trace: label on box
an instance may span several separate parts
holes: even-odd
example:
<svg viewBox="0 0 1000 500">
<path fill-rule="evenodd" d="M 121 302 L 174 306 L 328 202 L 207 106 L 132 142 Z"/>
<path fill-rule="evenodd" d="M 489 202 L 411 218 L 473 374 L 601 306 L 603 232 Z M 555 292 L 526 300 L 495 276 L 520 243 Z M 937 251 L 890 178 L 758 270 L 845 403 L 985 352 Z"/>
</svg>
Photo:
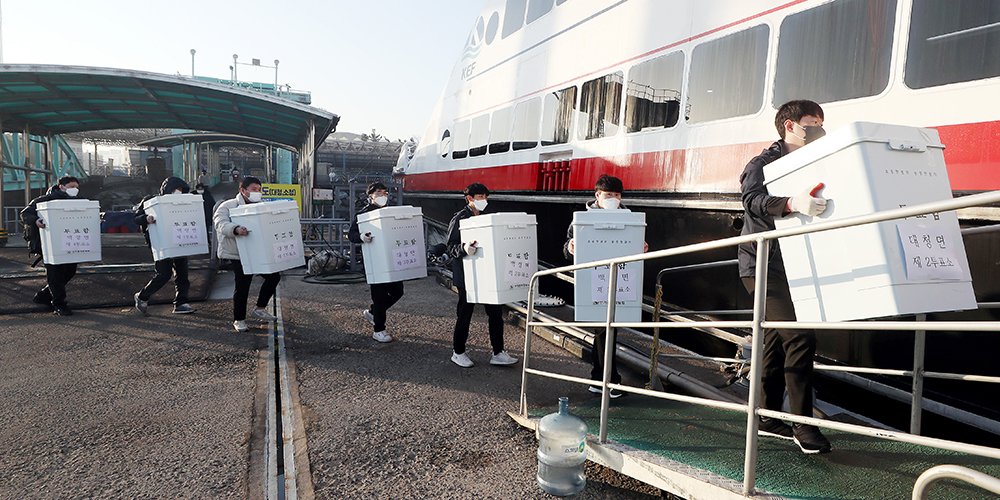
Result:
<svg viewBox="0 0 1000 500">
<path fill-rule="evenodd" d="M 907 280 L 912 281 L 943 280 L 962 280 L 963 271 L 956 256 L 952 233 L 947 226 L 927 226 L 915 224 L 897 224 L 897 230 L 904 253 Z"/>
<path fill-rule="evenodd" d="M 275 263 L 287 262 L 301 258 L 302 254 L 298 240 L 286 240 L 273 244 Z"/>
<path fill-rule="evenodd" d="M 62 251 L 67 253 L 82 252 L 90 252 L 93 248 L 93 241 L 92 236 L 89 232 L 89 228 L 81 229 L 65 229 L 62 235 Z"/>
<path fill-rule="evenodd" d="M 202 235 L 197 226 L 196 222 L 175 222 L 173 229 L 173 243 L 177 246 L 182 246 L 197 245 L 202 243 Z"/>
<path fill-rule="evenodd" d="M 617 282 L 616 302 L 621 305 L 623 302 L 636 301 L 639 297 L 639 292 L 635 272 L 634 270 L 626 268 L 624 264 L 620 264 L 618 269 Z M 608 298 L 609 288 L 608 290 L 610 270 L 607 266 L 602 268 L 591 269 L 591 292 L 593 304 L 606 304 Z"/>
<path fill-rule="evenodd" d="M 420 267 L 421 261 L 418 249 L 416 246 L 393 250 L 393 267 L 395 271 L 400 271 Z"/>
<path fill-rule="evenodd" d="M 534 270 L 527 252 L 523 253 L 508 253 L 505 262 L 504 282 L 512 284 L 528 284 L 533 274 Z"/>
</svg>

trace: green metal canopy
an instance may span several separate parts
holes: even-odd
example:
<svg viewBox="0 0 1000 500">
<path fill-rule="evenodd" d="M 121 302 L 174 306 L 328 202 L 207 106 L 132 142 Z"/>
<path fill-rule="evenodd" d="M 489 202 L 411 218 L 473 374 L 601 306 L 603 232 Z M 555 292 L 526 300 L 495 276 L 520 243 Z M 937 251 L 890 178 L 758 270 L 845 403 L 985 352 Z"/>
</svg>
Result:
<svg viewBox="0 0 1000 500">
<path fill-rule="evenodd" d="M 185 77 L 118 69 L 71 66 L 31 65 L 1 65 L 0 70 L 0 121 L 4 132 L 24 132 L 27 127 L 32 134 L 42 135 L 110 129 L 171 128 L 208 131 L 242 136 L 284 145 L 319 145 L 336 127 L 340 116 L 323 110 L 257 91 Z"/>
</svg>

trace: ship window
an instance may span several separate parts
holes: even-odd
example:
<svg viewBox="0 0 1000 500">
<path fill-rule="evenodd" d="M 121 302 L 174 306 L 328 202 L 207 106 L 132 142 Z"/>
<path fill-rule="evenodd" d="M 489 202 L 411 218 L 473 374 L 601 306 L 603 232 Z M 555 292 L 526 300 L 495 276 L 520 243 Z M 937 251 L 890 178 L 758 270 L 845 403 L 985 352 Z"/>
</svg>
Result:
<svg viewBox="0 0 1000 500">
<path fill-rule="evenodd" d="M 567 143 L 569 139 L 570 129 L 572 117 L 576 108 L 576 98 L 577 90 L 575 86 L 547 94 L 544 98 L 542 120 L 542 130 L 541 141 L 543 146 Z"/>
<path fill-rule="evenodd" d="M 617 134 L 621 104 L 623 73 L 617 72 L 583 83 L 581 90 L 580 115 L 581 119 L 578 123 L 578 136 L 582 139 L 591 139 L 612 136 Z"/>
<path fill-rule="evenodd" d="M 625 126 L 628 133 L 672 127 L 678 122 L 679 116 L 684 57 L 683 52 L 676 52 L 639 64 L 631 69 L 626 87 Z"/>
<path fill-rule="evenodd" d="M 490 127 L 490 137 L 489 154 L 501 153 L 509 151 L 511 143 L 512 111 L 512 107 L 507 107 L 496 110 L 492 114 L 492 121 Z"/>
<path fill-rule="evenodd" d="M 698 45 L 692 50 L 685 115 L 687 121 L 695 123 L 753 114 L 762 108 L 767 58 L 769 28 L 764 24 Z"/>
<path fill-rule="evenodd" d="M 561 5 L 567 1 L 568 0 L 556 0 L 556 5 Z"/>
<path fill-rule="evenodd" d="M 904 81 L 909 88 L 923 88 L 1000 76 L 1000 0 L 914 0 L 913 4 Z"/>
<path fill-rule="evenodd" d="M 776 108 L 786 102 L 797 99 L 807 99 L 823 103 L 876 95 L 882 92 L 888 85 L 896 5 L 896 0 L 841 0 L 832 2 L 789 16 L 781 23 L 774 88 L 773 104 Z"/>
<path fill-rule="evenodd" d="M 527 10 L 527 16 L 526 23 L 530 24 L 549 12 L 553 6 L 553 0 L 530 0 Z"/>
<path fill-rule="evenodd" d="M 450 131 L 446 129 L 443 133 L 442 138 L 439 144 L 439 153 L 443 158 L 447 157 L 451 147 L 451 135 Z"/>
<path fill-rule="evenodd" d="M 515 151 L 533 148 L 537 146 L 540 132 L 539 124 L 541 112 L 541 99 L 536 97 L 529 100 L 518 103 L 514 109 L 513 148 Z"/>
<path fill-rule="evenodd" d="M 468 155 L 470 128 L 470 120 L 464 120 L 456 123 L 454 128 L 453 151 L 452 155 L 453 159 L 460 159 L 464 158 Z"/>
<path fill-rule="evenodd" d="M 526 0 L 507 0 L 504 12 L 503 26 L 501 36 L 502 40 L 510 35 L 519 30 L 523 25 L 525 17 Z"/>
<path fill-rule="evenodd" d="M 487 145 L 489 140 L 490 130 L 490 115 L 485 114 L 472 119 L 471 124 L 469 155 L 472 157 L 485 155 L 487 151 Z"/>
</svg>

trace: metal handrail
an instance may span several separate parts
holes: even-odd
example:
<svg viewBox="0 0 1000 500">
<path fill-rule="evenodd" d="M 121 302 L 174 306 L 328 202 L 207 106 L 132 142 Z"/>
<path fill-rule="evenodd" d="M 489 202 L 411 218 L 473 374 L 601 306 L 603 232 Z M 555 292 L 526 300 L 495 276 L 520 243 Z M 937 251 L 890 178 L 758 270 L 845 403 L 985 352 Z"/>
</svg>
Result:
<svg viewBox="0 0 1000 500">
<path fill-rule="evenodd" d="M 608 283 L 616 283 L 619 264 L 685 254 L 734 246 L 744 243 L 756 243 L 757 247 L 753 317 L 751 321 L 698 321 L 697 325 L 725 328 L 751 328 L 753 341 L 748 404 L 733 407 L 747 414 L 746 454 L 744 468 L 743 495 L 751 495 L 755 489 L 758 416 L 767 416 L 812 425 L 1000 459 L 1000 449 L 978 446 L 909 434 L 823 420 L 764 409 L 759 406 L 761 375 L 760 365 L 763 348 L 763 329 L 768 328 L 899 330 L 917 331 L 914 382 L 914 412 L 918 414 L 921 397 L 918 379 L 923 376 L 922 367 L 922 334 L 927 331 L 943 330 L 962 331 L 1000 330 L 1000 322 L 928 322 L 922 319 L 914 322 L 887 321 L 858 323 L 850 322 L 818 323 L 768 322 L 764 320 L 767 273 L 767 257 L 771 241 L 776 239 L 963 208 L 1000 202 L 1000 190 L 979 194 L 791 228 L 781 229 L 645 253 L 571 265 L 536 272 L 529 282 L 527 315 L 520 406 L 520 414 L 527 419 L 526 387 L 528 374 L 555 378 L 594 385 L 594 381 L 574 378 L 530 368 L 531 328 L 544 324 L 534 320 L 534 301 L 539 277 L 594 267 L 607 267 L 609 271 Z M 606 442 L 611 389 L 641 394 L 653 397 L 713 405 L 718 403 L 610 383 L 611 363 L 605 363 L 603 378 L 600 384 L 602 390 L 599 439 L 602 444 Z M 616 328 L 629 327 L 690 328 L 692 324 L 619 322 L 615 321 L 617 286 L 609 286 L 608 291 L 608 313 L 605 322 L 567 322 L 559 324 L 567 326 Z M 605 342 L 605 359 L 612 359 L 614 346 L 611 342 Z"/>
<path fill-rule="evenodd" d="M 988 475 L 968 468 L 955 465 L 940 465 L 929 469 L 920 475 L 915 482 L 912 494 L 912 500 L 927 500 L 927 494 L 931 485 L 942 479 L 953 479 L 963 481 L 1000 495 L 1000 479 Z"/>
</svg>

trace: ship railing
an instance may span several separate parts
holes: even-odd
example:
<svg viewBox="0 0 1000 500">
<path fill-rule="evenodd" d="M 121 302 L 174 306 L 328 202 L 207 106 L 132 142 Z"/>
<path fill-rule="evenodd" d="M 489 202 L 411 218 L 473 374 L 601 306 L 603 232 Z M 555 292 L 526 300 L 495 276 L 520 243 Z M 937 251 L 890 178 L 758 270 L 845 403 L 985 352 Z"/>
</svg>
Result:
<svg viewBox="0 0 1000 500">
<path fill-rule="evenodd" d="M 940 465 L 927 470 L 918 477 L 915 483 L 912 494 L 912 500 L 928 500 L 927 492 L 933 484 L 942 479 L 952 479 L 966 482 L 994 493 L 1000 494 L 1000 480 L 986 474 L 968 468 L 955 465 Z"/>
<path fill-rule="evenodd" d="M 764 320 L 767 273 L 767 258 L 771 242 L 780 238 L 831 230 L 977 206 L 1000 203 L 1000 190 L 802 226 L 728 238 L 639 254 L 548 269 L 536 272 L 529 281 L 526 328 L 519 413 L 528 419 L 527 376 L 534 375 L 599 387 L 602 391 L 598 440 L 606 444 L 611 389 L 664 399 L 741 412 L 747 414 L 743 493 L 750 496 L 755 490 L 758 443 L 758 417 L 763 416 L 850 433 L 1000 459 L 1000 449 L 922 436 L 915 434 L 819 419 L 760 408 L 763 341 L 763 330 L 767 328 L 798 329 L 916 331 L 917 345 L 922 345 L 926 331 L 1000 331 L 1000 321 L 963 321 L 929 322 L 924 315 L 919 315 L 916 321 L 825 322 L 781 322 Z M 605 363 L 601 382 L 530 368 L 532 331 L 534 327 L 570 326 L 584 328 L 691 328 L 693 322 L 699 327 L 751 329 L 752 335 L 748 404 L 739 404 L 650 390 L 610 383 L 611 363 Z M 743 243 L 757 243 L 755 288 L 752 319 L 743 321 L 651 322 L 615 322 L 617 286 L 608 287 L 608 313 L 605 322 L 545 322 L 535 320 L 534 303 L 540 277 L 606 265 L 609 270 L 608 283 L 617 283 L 619 264 L 682 255 L 735 246 Z M 921 382 L 914 387 L 914 411 L 919 413 L 922 387 L 923 349 L 918 349 L 914 373 Z M 995 377 L 961 375 L 956 379 L 996 382 Z M 608 341 L 604 347 L 604 360 L 614 355 L 614 344 Z"/>
</svg>

